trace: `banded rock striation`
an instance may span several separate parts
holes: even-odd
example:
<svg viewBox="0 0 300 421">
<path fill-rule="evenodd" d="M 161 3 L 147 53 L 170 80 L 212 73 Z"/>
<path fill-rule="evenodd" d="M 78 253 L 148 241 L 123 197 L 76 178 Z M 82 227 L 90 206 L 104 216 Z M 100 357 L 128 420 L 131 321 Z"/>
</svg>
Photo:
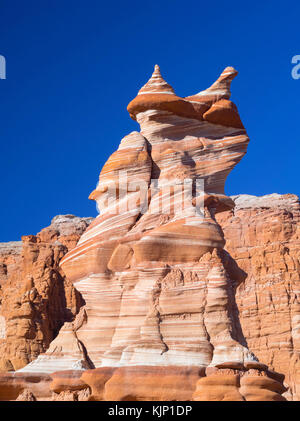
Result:
<svg viewBox="0 0 300 421">
<path fill-rule="evenodd" d="M 21 370 L 25 373 L 63 371 L 61 375 L 57 372 L 54 377 L 54 384 L 66 384 L 66 376 L 78 386 L 78 375 L 73 375 L 74 369 L 83 370 L 81 387 L 89 391 L 91 399 L 102 400 L 203 399 L 202 386 L 206 381 L 220 389 L 227 383 L 228 375 L 235 378 L 235 393 L 217 395 L 219 400 L 283 400 L 282 377 L 271 373 L 249 349 L 241 328 L 235 297 L 235 290 L 244 280 L 246 275 L 224 249 L 225 241 L 223 232 L 215 216 L 234 207 L 234 201 L 224 194 L 224 184 L 228 174 L 245 154 L 249 140 L 235 106 L 230 100 L 230 85 L 237 72 L 231 67 L 226 68 L 216 82 L 206 90 L 186 98 L 177 97 L 172 87 L 161 77 L 159 67 L 155 66 L 154 74 L 128 106 L 129 115 L 139 123 L 141 130 L 130 134 L 122 140 L 118 149 L 108 160 L 102 169 L 97 187 L 89 197 L 96 200 L 101 212 L 81 237 L 76 247 L 65 255 L 60 264 L 67 277 L 82 295 L 86 303 L 73 322 L 64 325 L 46 353 Z M 217 396 L 213 391 L 206 399 L 215 400 Z M 57 388 L 53 390 L 64 394 L 69 391 Z M 182 193 L 187 181 L 193 184 Z M 204 181 L 200 188 L 197 183 L 199 179 Z M 188 385 L 182 392 L 182 384 Z"/>
</svg>

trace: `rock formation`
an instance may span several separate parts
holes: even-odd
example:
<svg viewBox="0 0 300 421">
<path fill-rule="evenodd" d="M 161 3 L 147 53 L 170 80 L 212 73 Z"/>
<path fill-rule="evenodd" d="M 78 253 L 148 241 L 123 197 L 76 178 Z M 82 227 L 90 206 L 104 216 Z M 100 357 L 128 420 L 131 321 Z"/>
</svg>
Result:
<svg viewBox="0 0 300 421">
<path fill-rule="evenodd" d="M 300 205 L 297 196 L 275 194 L 262 197 L 243 195 L 228 197 L 223 193 L 226 177 L 245 154 L 249 140 L 235 105 L 230 100 L 230 85 L 237 73 L 232 67 L 226 68 L 210 88 L 185 98 L 179 97 L 161 75 L 159 67 L 155 66 L 153 75 L 127 107 L 130 115 L 142 129 L 123 138 L 118 149 L 108 160 L 101 171 L 97 188 L 89 195 L 97 204 L 100 214 L 96 219 L 59 216 L 36 236 L 24 236 L 21 242 L 0 245 L 0 370 L 18 370 L 13 375 L 8 372 L 0 374 L 0 400 L 197 400 L 300 400 L 299 342 L 299 295 L 298 288 L 300 268 Z"/>
<path fill-rule="evenodd" d="M 80 218 L 69 215 L 55 217 L 50 226 L 44 229 L 37 235 L 22 236 L 22 242 L 0 244 L 0 350 L 0 370 L 18 370 L 36 358 L 41 352 L 45 352 L 65 321 L 71 322 L 84 302 L 80 295 L 66 278 L 59 267 L 59 263 L 63 256 L 75 246 L 78 240 L 89 224 L 92 218 Z"/>
<path fill-rule="evenodd" d="M 3 292 L 7 281 L 19 268 L 21 259 L 22 245 L 22 241 L 16 242 L 0 243 L 0 344 L 6 337 L 6 321 L 4 317 L 1 312 L 1 307 Z M 1 371 L 1 364 L 0 369 Z"/>
<path fill-rule="evenodd" d="M 161 75 L 157 65 L 153 75 L 128 106 L 129 115 L 140 124 L 141 131 L 131 133 L 122 140 L 118 149 L 108 160 L 102 169 L 97 187 L 89 197 L 96 201 L 101 212 L 81 237 L 76 247 L 66 254 L 60 264 L 68 279 L 83 296 L 85 303 L 73 322 L 65 323 L 47 351 L 17 373 L 53 373 L 51 387 L 58 399 L 79 399 L 78 391 L 91 400 L 283 400 L 283 377 L 268 370 L 249 349 L 241 328 L 234 290 L 245 280 L 246 275 L 224 248 L 225 241 L 223 232 L 215 216 L 233 209 L 235 202 L 224 194 L 224 184 L 228 174 L 245 154 L 249 140 L 235 106 L 230 100 L 230 85 L 237 72 L 231 67 L 226 68 L 218 79 L 210 88 L 186 98 L 178 97 Z"/>
<path fill-rule="evenodd" d="M 237 287 L 236 298 L 241 326 L 249 348 L 260 360 L 271 368 L 285 375 L 285 382 L 289 389 L 286 395 L 288 399 L 300 400 L 300 364 L 299 360 L 300 346 L 300 301 L 299 292 L 300 270 L 300 206 L 298 197 L 293 195 L 278 195 L 275 194 L 261 197 L 242 195 L 233 197 L 236 206 L 233 210 L 217 215 L 217 219 L 223 229 L 226 240 L 226 249 L 235 260 L 240 268 L 247 274 L 246 280 Z"/>
<path fill-rule="evenodd" d="M 0 287 L 2 288 L 11 274 L 15 272 L 19 266 L 21 256 L 22 246 L 22 241 L 14 242 L 0 243 Z"/>
</svg>

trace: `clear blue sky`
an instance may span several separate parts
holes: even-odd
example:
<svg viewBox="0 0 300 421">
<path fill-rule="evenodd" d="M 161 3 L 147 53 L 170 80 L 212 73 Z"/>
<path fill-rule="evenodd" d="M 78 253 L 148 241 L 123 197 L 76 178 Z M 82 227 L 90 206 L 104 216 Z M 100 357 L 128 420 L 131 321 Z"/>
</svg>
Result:
<svg viewBox="0 0 300 421">
<path fill-rule="evenodd" d="M 159 64 L 163 75 L 180 96 L 187 96 L 208 87 L 226 66 L 233 66 L 240 72 L 232 86 L 232 99 L 236 102 L 251 140 L 247 154 L 227 179 L 226 194 L 246 193 L 260 195 L 276 192 L 300 194 L 299 183 L 299 168 L 300 136 L 299 123 L 300 81 L 291 78 L 292 57 L 300 53 L 299 19 L 300 13 L 299 1 L 226 1 L 154 0 L 150 1 L 38 0 L 0 1 L 0 54 L 5 56 L 7 61 L 7 80 L 0 80 L 1 138 L 0 173 L 1 198 L 0 219 L 0 241 L 18 240 L 24 234 L 34 234 L 49 224 L 52 217 L 58 214 L 72 213 L 81 216 L 96 216 L 95 204 L 87 199 L 97 183 L 99 172 L 107 158 L 117 148 L 122 137 L 138 127 L 130 118 L 126 110 L 127 104 L 151 75 L 155 63 Z"/>
</svg>

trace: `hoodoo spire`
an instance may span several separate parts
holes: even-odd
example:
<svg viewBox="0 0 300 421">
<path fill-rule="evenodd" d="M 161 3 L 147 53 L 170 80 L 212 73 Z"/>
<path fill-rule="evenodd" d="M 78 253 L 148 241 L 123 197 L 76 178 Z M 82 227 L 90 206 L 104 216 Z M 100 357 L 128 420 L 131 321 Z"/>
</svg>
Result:
<svg viewBox="0 0 300 421">
<path fill-rule="evenodd" d="M 176 95 L 173 89 L 162 77 L 159 66 L 155 65 L 154 71 L 151 77 L 148 81 L 139 91 L 137 96 L 129 103 L 127 108 L 131 117 L 136 121 L 139 113 L 151 110 L 166 112 L 173 114 L 180 117 L 194 119 L 202 121 L 205 120 L 211 123 L 218 124 L 229 127 L 244 128 L 235 106 L 229 99 L 231 95 L 230 87 L 232 81 L 238 73 L 233 67 L 226 67 L 218 78 L 209 88 L 198 93 L 184 98 Z"/>
<path fill-rule="evenodd" d="M 226 67 L 221 74 L 217 80 L 207 89 L 203 91 L 201 91 L 195 95 L 194 96 L 205 97 L 210 95 L 215 96 L 219 99 L 229 99 L 231 95 L 231 93 L 230 89 L 232 80 L 235 78 L 238 73 L 233 67 Z"/>
<path fill-rule="evenodd" d="M 163 79 L 160 71 L 160 67 L 157 65 L 155 65 L 153 74 L 152 75 L 148 82 L 139 90 L 138 95 L 145 94 L 172 94 L 174 95 L 175 93 L 172 87 Z"/>
</svg>

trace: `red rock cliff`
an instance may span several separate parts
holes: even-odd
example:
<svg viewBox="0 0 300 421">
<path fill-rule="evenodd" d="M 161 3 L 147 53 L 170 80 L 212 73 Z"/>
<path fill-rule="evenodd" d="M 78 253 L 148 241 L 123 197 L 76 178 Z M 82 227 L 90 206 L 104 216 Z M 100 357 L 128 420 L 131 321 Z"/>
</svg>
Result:
<svg viewBox="0 0 300 421">
<path fill-rule="evenodd" d="M 73 320 L 83 302 L 82 298 L 65 276 L 59 267 L 59 263 L 63 256 L 75 246 L 78 240 L 89 224 L 92 218 L 79 218 L 72 215 L 54 217 L 50 226 L 44 229 L 37 235 L 22 236 L 22 242 L 0 244 L 0 370 L 18 370 L 36 358 L 40 353 L 45 351 L 58 333 L 64 322 Z"/>
<path fill-rule="evenodd" d="M 298 196 L 289 194 L 283 195 L 273 194 L 267 196 L 259 197 L 244 195 L 233 197 L 236 206 L 233 210 L 217 215 L 217 219 L 223 229 L 226 240 L 226 249 L 245 273 L 245 281 L 237 287 L 236 298 L 241 326 L 249 348 L 260 360 L 274 370 L 285 374 L 285 382 L 290 388 L 286 395 L 290 399 L 300 400 L 300 364 L 299 360 L 300 344 L 300 292 L 299 288 L 300 274 L 300 208 Z"/>
</svg>

